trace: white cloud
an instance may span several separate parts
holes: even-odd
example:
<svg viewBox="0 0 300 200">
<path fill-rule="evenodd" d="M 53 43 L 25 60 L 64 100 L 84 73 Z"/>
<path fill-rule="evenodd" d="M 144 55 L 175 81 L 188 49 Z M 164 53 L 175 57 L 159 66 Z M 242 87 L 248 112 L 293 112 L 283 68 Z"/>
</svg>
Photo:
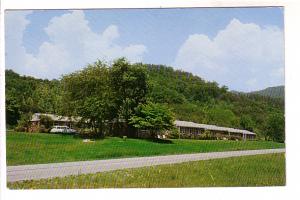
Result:
<svg viewBox="0 0 300 200">
<path fill-rule="evenodd" d="M 284 64 L 284 42 L 283 31 L 276 27 L 261 27 L 253 23 L 241 23 L 238 19 L 233 19 L 224 29 L 219 31 L 215 37 L 211 39 L 207 36 L 203 34 L 194 34 L 189 36 L 180 48 L 175 59 L 174 65 L 184 70 L 193 72 L 208 80 L 213 80 L 223 85 L 227 85 L 231 89 L 246 91 L 256 90 L 273 85 L 283 84 L 284 78 L 283 74 Z"/>
<path fill-rule="evenodd" d="M 23 45 L 23 33 L 27 26 L 30 22 L 25 18 L 28 14 L 32 14 L 31 13 L 30 11 L 21 11 L 11 15 L 13 14 L 6 14 L 5 17 L 6 33 L 5 37 L 6 41 L 5 46 L 6 44 L 6 65 L 9 67 L 13 67 L 13 65 L 17 72 L 18 71 L 23 72 L 26 70 L 24 64 L 25 63 L 32 59 L 32 56 L 26 54 L 26 50 Z"/>
<path fill-rule="evenodd" d="M 31 13 L 9 12 L 7 15 L 6 24 L 7 22 L 6 31 L 7 36 L 6 41 L 7 62 L 6 66 L 14 69 L 20 73 L 45 78 L 57 78 L 62 74 L 68 73 L 80 69 L 88 63 L 94 62 L 97 59 L 102 59 L 110 61 L 119 57 L 127 57 L 130 61 L 135 62 L 142 61 L 144 55 L 147 50 L 145 46 L 141 44 L 124 46 L 118 45 L 116 40 L 121 36 L 116 25 L 109 25 L 102 33 L 97 33 L 90 29 L 89 22 L 85 18 L 84 11 L 73 11 L 71 12 L 51 19 L 48 25 L 44 30 L 50 40 L 41 44 L 37 54 L 28 54 L 22 43 L 24 30 L 30 22 L 25 17 Z M 18 27 L 17 31 L 14 27 Z"/>
</svg>

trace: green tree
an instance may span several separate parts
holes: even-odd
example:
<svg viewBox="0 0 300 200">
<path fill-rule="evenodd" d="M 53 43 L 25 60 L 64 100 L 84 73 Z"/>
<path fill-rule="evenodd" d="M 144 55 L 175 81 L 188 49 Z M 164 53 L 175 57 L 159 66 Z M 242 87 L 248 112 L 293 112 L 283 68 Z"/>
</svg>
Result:
<svg viewBox="0 0 300 200">
<path fill-rule="evenodd" d="M 99 61 L 98 61 L 93 64 L 88 66 L 82 70 L 63 77 L 62 82 L 64 90 L 63 99 L 64 105 L 64 113 L 69 116 L 78 116 L 82 117 L 82 121 L 88 122 L 90 127 L 96 134 L 100 135 L 104 135 L 104 130 L 105 120 L 108 120 L 112 118 L 113 108 L 114 108 L 112 91 L 110 90 L 109 83 L 109 70 L 107 66 Z"/>
<path fill-rule="evenodd" d="M 127 61 L 123 58 L 116 60 L 113 64 L 111 68 L 110 77 L 110 84 L 114 94 L 114 100 L 116 107 L 117 112 L 115 112 L 115 118 L 125 120 L 125 124 L 128 125 L 129 119 L 134 113 L 135 108 L 141 103 L 146 103 L 146 95 L 148 90 L 147 73 L 146 68 L 141 64 L 134 64 L 132 65 Z M 128 130 L 129 131 L 128 127 L 124 127 Z"/>
<path fill-rule="evenodd" d="M 265 134 L 267 138 L 267 139 L 271 139 L 275 141 L 282 142 L 286 141 L 285 140 L 285 124 L 284 115 L 281 113 L 274 113 L 270 115 L 267 120 L 265 130 Z"/>
<path fill-rule="evenodd" d="M 33 97 L 35 104 L 35 106 L 41 111 L 39 112 L 48 113 L 53 113 L 57 114 L 60 113 L 61 109 L 62 92 L 59 86 L 59 82 L 57 81 L 53 81 L 49 84 L 50 83 L 45 83 L 39 84 L 33 93 Z"/>
<path fill-rule="evenodd" d="M 130 122 L 129 123 L 133 125 L 136 128 L 144 130 L 150 130 L 153 136 L 157 136 L 161 131 L 171 130 L 174 126 L 174 116 L 172 112 L 165 106 L 160 104 L 153 103 L 149 102 L 151 103 L 144 104 L 140 104 L 136 109 L 136 111 L 134 115 L 130 118 Z"/>
</svg>

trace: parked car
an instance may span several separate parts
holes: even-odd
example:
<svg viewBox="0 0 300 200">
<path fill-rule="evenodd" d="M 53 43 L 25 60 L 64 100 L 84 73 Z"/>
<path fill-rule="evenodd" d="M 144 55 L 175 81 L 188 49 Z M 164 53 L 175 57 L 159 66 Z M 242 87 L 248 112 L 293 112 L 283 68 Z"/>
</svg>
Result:
<svg viewBox="0 0 300 200">
<path fill-rule="evenodd" d="M 68 127 L 69 126 L 53 126 L 53 128 L 49 131 L 52 133 L 76 133 L 77 131 Z"/>
</svg>

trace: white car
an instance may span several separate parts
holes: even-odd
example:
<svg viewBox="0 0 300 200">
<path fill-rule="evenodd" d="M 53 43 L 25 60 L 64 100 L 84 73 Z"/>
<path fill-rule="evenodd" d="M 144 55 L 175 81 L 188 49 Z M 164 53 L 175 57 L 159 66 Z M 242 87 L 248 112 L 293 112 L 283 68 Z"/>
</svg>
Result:
<svg viewBox="0 0 300 200">
<path fill-rule="evenodd" d="M 69 126 L 55 126 L 49 131 L 52 133 L 76 133 L 77 131 L 68 127 Z"/>
</svg>

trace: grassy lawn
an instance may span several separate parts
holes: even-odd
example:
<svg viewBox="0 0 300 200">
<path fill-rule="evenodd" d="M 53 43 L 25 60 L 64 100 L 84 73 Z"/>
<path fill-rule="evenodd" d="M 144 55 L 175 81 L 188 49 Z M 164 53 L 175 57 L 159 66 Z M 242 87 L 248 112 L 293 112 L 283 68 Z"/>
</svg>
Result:
<svg viewBox="0 0 300 200">
<path fill-rule="evenodd" d="M 268 154 L 266 155 L 260 155 L 239 157 L 202 161 L 189 162 L 180 164 L 164 165 L 123 170 L 84 175 L 70 176 L 62 178 L 45 179 L 39 180 L 8 183 L 8 187 L 12 189 L 39 188 L 112 188 L 143 187 L 141 188 L 163 187 L 206 187 L 229 186 L 281 186 L 285 185 L 285 154 Z"/>
<path fill-rule="evenodd" d="M 78 161 L 104 159 L 126 157 L 146 156 L 155 155 L 180 154 L 188 153 L 224 151 L 258 149 L 279 148 L 283 148 L 285 144 L 266 141 L 219 141 L 197 140 L 180 139 L 170 140 L 170 143 L 162 143 L 138 139 L 130 139 L 124 140 L 120 138 L 114 137 L 96 140 L 96 142 L 84 143 L 82 139 L 67 135 L 62 135 L 39 133 L 7 133 L 7 161 L 8 165 L 21 165 L 26 164 L 49 163 L 57 162 Z"/>
</svg>

